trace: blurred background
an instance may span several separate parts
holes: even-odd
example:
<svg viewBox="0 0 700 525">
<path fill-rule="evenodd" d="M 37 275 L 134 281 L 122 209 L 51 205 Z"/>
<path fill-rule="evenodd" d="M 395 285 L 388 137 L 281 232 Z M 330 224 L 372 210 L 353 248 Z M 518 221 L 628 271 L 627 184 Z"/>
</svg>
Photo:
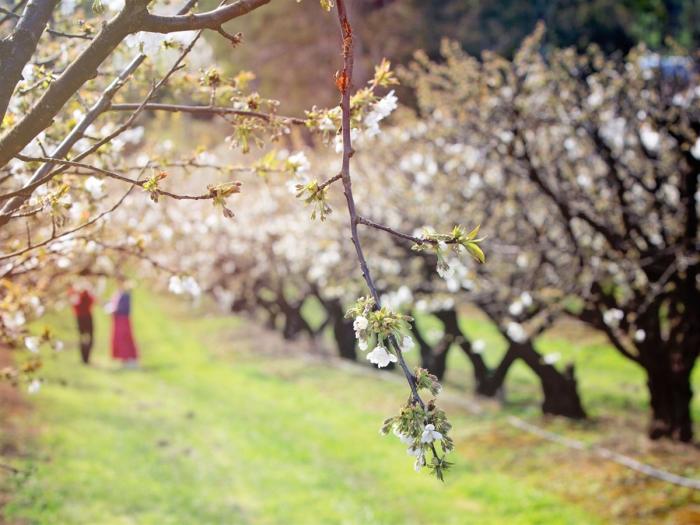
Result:
<svg viewBox="0 0 700 525">
<path fill-rule="evenodd" d="M 337 175 L 340 165 L 338 93 L 333 80 L 342 63 L 337 19 L 314 0 L 276 0 L 224 26 L 229 35 L 242 33 L 242 44 L 209 30 L 188 57 L 180 78 L 157 93 L 153 103 L 270 114 L 263 124 L 210 111 L 146 110 L 124 134 L 91 157 L 102 173 L 78 166 L 65 176 L 59 198 L 40 202 L 47 215 L 23 217 L 0 230 L 0 368 L 0 524 L 700 524 L 700 371 L 700 267 L 698 227 L 700 160 L 700 0 L 622 0 L 348 0 L 355 39 L 355 72 L 354 129 L 353 186 L 360 214 L 404 236 L 366 227 L 359 233 L 383 304 L 412 318 L 401 327 L 413 344 L 405 353 L 408 366 L 425 368 L 444 385 L 438 401 L 450 418 L 455 447 L 444 483 L 414 469 L 414 459 L 394 434 L 378 435 L 383 421 L 398 411 L 410 393 L 398 366 L 372 367 L 348 310 L 366 291 L 351 242 L 342 188 L 335 183 L 319 194 L 312 186 Z M 84 134 L 84 141 L 111 134 L 183 47 L 184 39 L 128 42 L 71 101 L 20 166 L 3 167 L 0 189 L 13 191 L 12 176 L 28 179 L 47 147 L 60 143 L 104 87 L 138 50 L 148 55 L 145 65 L 114 101 L 125 106 Z M 64 70 L 61 61 L 38 60 L 18 92 L 30 100 Z M 52 27 L 74 32 L 95 20 L 87 2 L 76 2 Z M 474 252 L 450 247 L 479 224 L 486 264 Z M 103 171 L 138 176 L 141 187 L 109 209 L 122 184 Z M 110 219 L 58 238 L 53 237 L 108 208 Z M 2 132 L 29 111 L 24 101 L 11 107 Z M 116 325 L 119 315 L 130 317 L 129 337 Z M 424 249 L 419 238 L 435 238 L 435 249 Z M 167 198 L 204 192 L 205 199 Z M 197 9 L 213 9 L 218 3 L 206 0 Z M 43 232 L 52 242 L 33 245 Z M 0 0 L 5 14 L 16 2 Z M 78 319 L 90 317 L 89 331 Z"/>
</svg>

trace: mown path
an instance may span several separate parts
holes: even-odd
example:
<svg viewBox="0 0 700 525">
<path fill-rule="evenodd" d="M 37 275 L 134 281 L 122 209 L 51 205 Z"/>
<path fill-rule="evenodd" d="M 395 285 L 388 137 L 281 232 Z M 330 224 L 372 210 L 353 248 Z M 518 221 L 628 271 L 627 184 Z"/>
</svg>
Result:
<svg viewBox="0 0 700 525">
<path fill-rule="evenodd" d="M 468 446 L 474 423 L 457 416 L 455 435 L 462 451 L 454 457 L 456 464 L 445 485 L 413 471 L 411 459 L 393 436 L 382 437 L 377 433 L 382 420 L 394 410 L 405 396 L 404 387 L 293 357 L 269 356 L 265 340 L 232 341 L 230 327 L 239 322 L 225 317 L 189 318 L 178 305 L 137 294 L 136 331 L 144 355 L 142 371 L 122 371 L 107 361 L 105 341 L 97 346 L 95 367 L 78 367 L 76 355 L 67 351 L 46 364 L 44 389 L 33 400 L 32 426 L 39 428 L 28 458 L 13 463 L 30 472 L 4 511 L 7 522 L 42 525 L 183 524 L 593 524 L 606 522 L 583 506 L 559 496 L 528 476 L 510 475 L 501 463 L 491 470 Z M 59 316 L 51 324 L 66 333 L 73 328 L 68 318 Z M 106 318 L 98 318 L 98 339 L 106 340 Z"/>
</svg>

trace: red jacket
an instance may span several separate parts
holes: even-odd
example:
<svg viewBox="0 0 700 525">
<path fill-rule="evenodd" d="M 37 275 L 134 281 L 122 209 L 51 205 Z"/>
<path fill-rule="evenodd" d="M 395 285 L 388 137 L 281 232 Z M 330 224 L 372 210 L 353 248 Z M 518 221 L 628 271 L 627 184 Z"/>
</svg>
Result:
<svg viewBox="0 0 700 525">
<path fill-rule="evenodd" d="M 79 292 L 71 291 L 71 299 L 72 305 L 75 315 L 79 317 L 91 315 L 91 311 L 94 300 L 93 296 L 86 290 L 83 290 Z"/>
</svg>

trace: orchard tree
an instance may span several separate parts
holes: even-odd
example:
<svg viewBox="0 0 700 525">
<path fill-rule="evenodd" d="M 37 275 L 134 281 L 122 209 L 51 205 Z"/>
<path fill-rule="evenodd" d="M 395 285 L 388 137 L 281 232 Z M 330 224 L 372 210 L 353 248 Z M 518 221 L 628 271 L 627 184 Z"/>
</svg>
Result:
<svg viewBox="0 0 700 525">
<path fill-rule="evenodd" d="M 652 413 L 650 436 L 689 441 L 692 437 L 690 376 L 700 351 L 698 227 L 698 175 L 700 171 L 700 94 L 695 63 L 688 56 L 677 56 L 671 61 L 679 67 L 668 68 L 669 61 L 638 47 L 622 62 L 604 56 L 595 46 L 582 55 L 570 49 L 539 52 L 543 31 L 541 27 L 522 47 L 512 62 L 486 53 L 481 62 L 462 53 L 456 46 L 444 44 L 444 63 L 433 63 L 421 55 L 413 69 L 416 88 L 424 115 L 435 111 L 449 114 L 462 133 L 465 144 L 490 144 L 500 152 L 504 168 L 519 176 L 525 187 L 534 184 L 549 203 L 546 212 L 557 218 L 558 225 L 551 233 L 559 238 L 546 255 L 555 261 L 564 256 L 579 261 L 577 296 L 584 301 L 580 308 L 571 307 L 574 314 L 604 331 L 616 350 L 645 369 Z M 560 276 L 572 271 L 571 265 L 557 266 Z"/>
<path fill-rule="evenodd" d="M 416 299 L 423 312 L 431 312 L 443 325 L 443 333 L 435 345 L 414 323 L 413 333 L 421 350 L 423 366 L 441 379 L 446 370 L 448 353 L 453 346 L 460 348 L 472 364 L 477 394 L 494 396 L 502 386 L 511 365 L 519 358 L 534 372 L 543 388 L 543 412 L 577 418 L 584 417 L 572 366 L 567 364 L 562 372 L 556 368 L 559 356 L 539 354 L 534 341 L 560 316 L 569 295 L 576 285 L 575 271 L 565 274 L 558 271 L 563 265 L 575 270 L 579 261 L 563 251 L 559 225 L 548 201 L 531 182 L 525 182 L 503 162 L 499 143 L 493 141 L 465 143 L 461 129 L 448 113 L 436 111 L 419 119 L 407 111 L 403 111 L 394 128 L 383 133 L 378 147 L 373 148 L 371 161 L 357 164 L 369 182 L 360 187 L 358 198 L 370 208 L 372 220 L 389 227 L 395 246 L 382 248 L 391 258 L 401 260 L 400 273 L 383 275 L 383 286 L 389 290 L 408 287 L 403 296 Z M 414 237 L 422 235 L 421 225 L 431 225 L 430 235 L 458 223 L 465 217 L 471 217 L 494 237 L 484 241 L 488 252 L 494 254 L 489 264 L 476 268 L 463 264 L 445 244 L 436 253 L 425 253 Z M 482 356 L 484 342 L 473 343 L 459 326 L 460 313 L 466 303 L 477 306 L 493 323 L 507 344 L 507 350 L 497 367 L 490 368 Z M 405 203 L 399 210 L 391 206 L 392 201 Z M 402 227 L 415 234 L 406 235 L 397 230 Z"/>
</svg>

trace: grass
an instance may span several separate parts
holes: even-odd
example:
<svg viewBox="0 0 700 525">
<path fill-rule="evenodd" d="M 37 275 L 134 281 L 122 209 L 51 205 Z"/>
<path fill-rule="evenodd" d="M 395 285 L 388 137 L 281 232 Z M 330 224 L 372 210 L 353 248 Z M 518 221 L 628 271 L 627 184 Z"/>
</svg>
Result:
<svg viewBox="0 0 700 525">
<path fill-rule="evenodd" d="M 487 408 L 478 416 L 450 406 L 458 449 L 453 458 L 456 464 L 444 485 L 425 474 L 415 474 L 409 457 L 395 438 L 377 435 L 382 419 L 395 411 L 407 391 L 399 381 L 379 381 L 375 375 L 358 374 L 294 354 L 272 337 L 263 337 L 243 320 L 228 317 L 194 316 L 180 304 L 136 293 L 135 330 L 143 355 L 143 370 L 126 372 L 108 362 L 106 344 L 107 318 L 97 317 L 96 364 L 88 369 L 77 365 L 77 351 L 60 353 L 46 364 L 42 392 L 33 398 L 33 412 L 25 424 L 35 436 L 22 455 L 9 461 L 30 474 L 14 484 L 11 501 L 3 510 L 7 523 L 84 525 L 149 524 L 538 524 L 659 523 L 685 515 L 697 501 L 692 493 L 643 479 L 617 466 L 589 462 L 585 457 L 521 434 L 504 424 L 504 413 Z M 65 311 L 48 322 L 65 336 L 72 333 L 72 321 Z M 616 509 L 608 505 L 608 491 L 617 502 L 616 489 L 637 494 Z M 455 377 L 461 376 L 459 356 L 455 351 Z M 512 387 L 525 397 L 528 388 Z M 611 382 L 602 374 L 601 385 Z"/>
</svg>

